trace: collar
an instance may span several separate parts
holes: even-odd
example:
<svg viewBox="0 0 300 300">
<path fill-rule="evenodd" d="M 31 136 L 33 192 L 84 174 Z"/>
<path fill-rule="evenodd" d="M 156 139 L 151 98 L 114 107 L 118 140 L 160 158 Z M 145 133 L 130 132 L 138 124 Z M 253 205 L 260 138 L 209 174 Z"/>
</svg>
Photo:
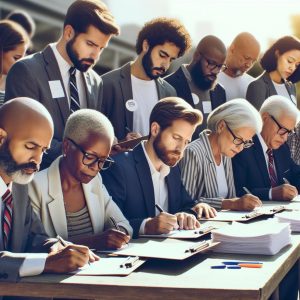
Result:
<svg viewBox="0 0 300 300">
<path fill-rule="evenodd" d="M 149 166 L 150 168 L 151 175 L 157 174 L 157 172 L 160 176 L 160 179 L 164 179 L 170 172 L 170 167 L 164 164 L 163 163 L 159 171 L 156 170 L 151 160 L 148 155 L 144 145 L 146 141 L 142 141 L 141 143 L 142 147 L 143 150 Z"/>
<path fill-rule="evenodd" d="M 257 135 L 262 147 L 264 153 L 266 153 L 268 149 L 268 148 L 263 138 L 259 132 Z"/>
<path fill-rule="evenodd" d="M 69 74 L 69 70 L 72 66 L 64 59 L 57 49 L 57 43 L 54 43 L 50 44 L 51 48 L 53 51 L 55 57 L 59 66 L 60 70 L 62 74 Z"/>
<path fill-rule="evenodd" d="M 5 182 L 3 180 L 1 176 L 0 177 L 0 197 L 2 197 L 5 193 L 8 190 L 6 189 L 10 189 L 11 192 L 12 190 L 12 182 L 7 186 Z"/>
</svg>

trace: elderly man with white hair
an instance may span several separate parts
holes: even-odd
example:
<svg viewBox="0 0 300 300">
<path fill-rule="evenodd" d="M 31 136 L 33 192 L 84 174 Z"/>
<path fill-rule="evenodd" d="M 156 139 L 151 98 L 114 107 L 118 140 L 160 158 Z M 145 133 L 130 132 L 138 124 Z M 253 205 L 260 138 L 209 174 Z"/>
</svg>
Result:
<svg viewBox="0 0 300 300">
<path fill-rule="evenodd" d="M 109 156 L 114 137 L 114 132 L 110 121 L 101 113 L 95 110 L 83 109 L 73 113 L 69 118 L 66 124 L 63 141 L 63 155 L 59 157 L 46 169 L 39 173 L 29 187 L 29 195 L 34 209 L 40 218 L 48 235 L 54 237 L 58 235 L 71 241 L 83 244 L 95 249 L 117 249 L 129 241 L 132 229 L 128 222 L 118 207 L 111 198 L 103 184 L 99 171 L 107 169 L 113 162 Z"/>
<path fill-rule="evenodd" d="M 191 143 L 187 148 L 183 158 L 180 163 L 182 180 L 185 187 L 190 196 L 198 203 L 206 203 L 215 208 L 204 207 L 206 218 L 215 216 L 215 209 L 250 210 L 261 205 L 261 201 L 257 197 L 248 194 L 240 198 L 236 198 L 232 167 L 231 158 L 244 149 L 253 146 L 252 138 L 255 133 L 260 131 L 261 127 L 261 118 L 255 108 L 244 99 L 236 99 L 223 104 L 211 112 L 208 117 L 207 122 L 208 130 L 203 130 L 198 139 Z"/>
<path fill-rule="evenodd" d="M 293 103 L 282 96 L 275 95 L 268 98 L 261 107 L 260 112 L 263 122 L 262 131 L 254 137 L 254 146 L 237 155 L 233 160 L 233 167 L 237 194 L 241 196 L 245 194 L 243 187 L 245 186 L 250 190 L 252 194 L 257 196 L 264 200 L 291 200 L 298 195 L 298 191 L 300 187 L 300 166 L 293 162 L 288 145 L 286 143 L 288 136 L 293 133 L 296 124 L 299 117 L 299 111 Z"/>
</svg>

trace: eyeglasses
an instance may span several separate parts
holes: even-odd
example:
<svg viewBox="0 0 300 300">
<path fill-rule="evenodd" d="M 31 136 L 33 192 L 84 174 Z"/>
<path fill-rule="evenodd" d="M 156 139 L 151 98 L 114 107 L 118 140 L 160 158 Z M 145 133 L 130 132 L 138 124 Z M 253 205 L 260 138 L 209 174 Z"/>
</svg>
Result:
<svg viewBox="0 0 300 300">
<path fill-rule="evenodd" d="M 254 142 L 251 140 L 244 141 L 244 140 L 236 136 L 227 124 L 225 121 L 226 126 L 228 130 L 231 134 L 234 139 L 233 138 L 233 143 L 238 146 L 243 144 L 243 148 L 251 148 L 249 147 L 253 146 Z"/>
<path fill-rule="evenodd" d="M 73 139 L 68 138 L 69 141 L 72 142 L 73 145 L 80 150 L 83 155 L 82 162 L 85 165 L 89 167 L 96 163 L 97 161 L 98 168 L 102 170 L 105 170 L 109 168 L 114 162 L 114 160 L 113 160 L 109 157 L 105 159 L 104 160 L 93 154 L 91 154 L 85 151 L 82 147 L 72 140 Z"/>
<path fill-rule="evenodd" d="M 212 60 L 206 57 L 204 54 L 200 53 L 201 55 L 205 60 L 207 64 L 207 68 L 211 71 L 223 72 L 224 71 L 227 69 L 227 65 L 225 64 L 216 64 L 215 61 Z"/>
<path fill-rule="evenodd" d="M 272 115 L 270 115 L 271 119 L 276 123 L 279 129 L 278 128 L 277 134 L 278 134 L 282 136 L 286 134 L 288 134 L 288 136 L 290 136 L 295 133 L 294 129 L 290 130 L 282 126 L 281 125 Z"/>
</svg>

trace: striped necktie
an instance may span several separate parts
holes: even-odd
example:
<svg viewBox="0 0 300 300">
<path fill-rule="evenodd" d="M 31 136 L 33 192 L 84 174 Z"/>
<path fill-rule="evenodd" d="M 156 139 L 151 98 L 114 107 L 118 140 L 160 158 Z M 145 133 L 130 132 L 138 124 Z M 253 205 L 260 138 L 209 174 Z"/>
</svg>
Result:
<svg viewBox="0 0 300 300">
<path fill-rule="evenodd" d="M 269 174 L 271 185 L 271 187 L 275 187 L 279 184 L 278 183 L 277 177 L 275 169 L 273 153 L 272 149 L 268 149 L 266 153 L 268 154 L 268 168 Z"/>
<path fill-rule="evenodd" d="M 76 111 L 81 108 L 80 107 L 79 96 L 76 81 L 76 69 L 75 67 L 71 67 L 69 70 L 70 76 L 69 89 L 70 87 L 70 112 L 72 113 Z"/>
<path fill-rule="evenodd" d="M 11 191 L 8 188 L 7 190 L 3 196 L 2 195 L 2 200 L 4 205 L 3 222 L 3 235 L 4 249 L 7 250 L 9 246 L 10 237 L 11 233 L 12 226 L 13 210 L 13 204 L 12 200 L 13 200 Z"/>
</svg>

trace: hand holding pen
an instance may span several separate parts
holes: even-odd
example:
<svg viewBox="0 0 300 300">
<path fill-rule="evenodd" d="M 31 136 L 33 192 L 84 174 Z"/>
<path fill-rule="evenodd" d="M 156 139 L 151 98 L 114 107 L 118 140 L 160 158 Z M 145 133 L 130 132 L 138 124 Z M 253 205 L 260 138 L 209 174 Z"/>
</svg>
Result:
<svg viewBox="0 0 300 300">
<path fill-rule="evenodd" d="M 279 185 L 273 188 L 272 189 L 272 200 L 285 201 L 289 201 L 291 200 L 298 195 L 298 191 L 296 187 L 291 184 L 287 179 L 283 177 L 283 180 L 284 184 Z"/>
<path fill-rule="evenodd" d="M 262 203 L 260 199 L 252 194 L 246 187 L 243 187 L 243 190 L 247 193 L 244 195 L 236 200 L 236 208 L 235 206 L 234 210 L 241 210 L 250 211 L 257 207 L 263 206 L 262 205 Z"/>
</svg>

